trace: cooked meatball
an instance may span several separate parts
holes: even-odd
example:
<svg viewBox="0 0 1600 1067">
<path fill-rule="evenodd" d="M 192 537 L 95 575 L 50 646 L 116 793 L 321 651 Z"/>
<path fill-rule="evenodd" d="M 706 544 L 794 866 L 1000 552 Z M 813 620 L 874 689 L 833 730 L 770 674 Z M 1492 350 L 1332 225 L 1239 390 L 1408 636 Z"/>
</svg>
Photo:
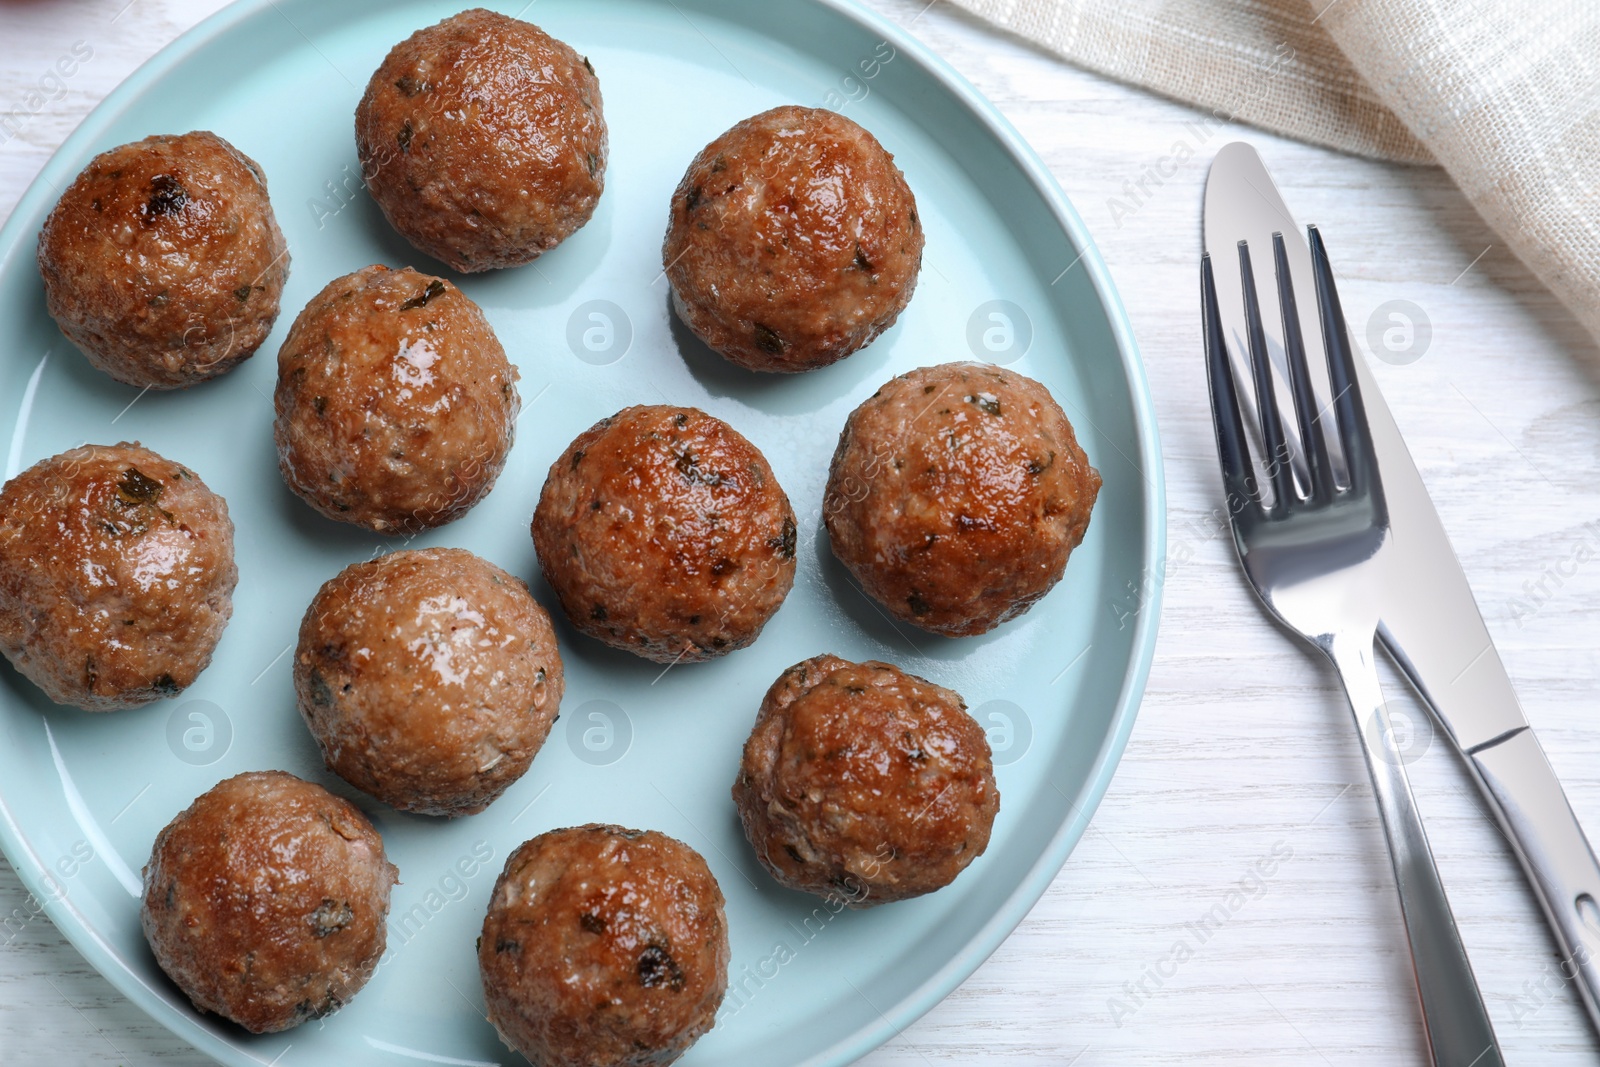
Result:
<svg viewBox="0 0 1600 1067">
<path fill-rule="evenodd" d="M 693 161 L 673 195 L 663 257 L 678 317 L 709 346 L 736 364 L 757 371 L 801 372 L 830 364 L 867 345 L 893 323 L 912 298 L 925 242 L 913 196 L 891 156 L 865 128 L 830 110 L 784 105 L 741 122 L 708 145 Z"/>
<path fill-rule="evenodd" d="M 695 662 L 717 657 L 751 644 L 794 585 L 796 524 L 790 503 L 761 452 L 729 425 L 697 409 L 660 405 L 631 407 L 600 421 L 573 441 L 550 468 L 532 521 L 532 534 L 542 569 L 575 629 L 606 643 L 660 663 Z"/>
<path fill-rule="evenodd" d="M 266 180 L 259 165 L 212 132 L 195 132 L 177 136 L 155 136 L 102 153 L 73 181 L 50 214 L 40 234 L 37 254 L 49 312 L 66 336 L 85 353 L 92 364 L 120 382 L 158 389 L 182 388 L 221 374 L 254 353 L 273 327 L 289 268 L 287 248 L 268 199 Z"/>
<path fill-rule="evenodd" d="M 681 842 L 657 832 L 594 824 L 548 832 L 524 843 L 512 853 L 496 883 L 477 949 L 488 1014 L 504 1041 L 539 1067 L 657 1067 L 676 1061 L 712 1024 L 726 988 L 730 952 L 722 892 L 701 856 Z"/>
<path fill-rule="evenodd" d="M 372 77 L 355 115 L 357 147 L 367 187 L 391 224 L 416 247 L 459 271 L 473 272 L 527 263 L 558 244 L 588 222 L 602 193 L 608 148 L 600 88 L 590 61 L 530 23 L 483 9 L 472 9 L 421 30 L 394 47 Z"/>
<path fill-rule="evenodd" d="M 444 524 L 462 515 L 490 491 L 511 449 L 520 401 L 515 386 L 518 376 L 479 307 L 451 283 L 410 269 L 394 270 L 376 264 L 331 282 L 299 314 L 279 354 L 274 433 L 284 480 L 300 497 L 325 516 L 383 533 L 415 532 Z"/>
<path fill-rule="evenodd" d="M 949 637 L 980 634 L 1025 612 L 1061 580 L 1071 551 L 1082 542 L 1100 483 L 1060 406 L 1040 383 L 993 365 L 964 362 L 921 368 L 890 381 L 850 414 L 834 453 L 824 500 L 824 518 L 834 552 L 873 597 L 897 618 Z"/>
<path fill-rule="evenodd" d="M 332 1013 L 350 1001 L 371 976 L 385 948 L 390 893 L 399 872 L 386 860 L 380 835 L 357 808 L 319 786 L 277 770 L 244 773 L 215 785 L 159 832 L 145 873 L 140 922 L 158 964 L 201 1011 L 219 1014 L 255 1033 L 278 1032 Z"/>
<path fill-rule="evenodd" d="M 769 688 L 746 746 L 733 794 L 746 834 L 763 866 L 785 887 L 840 899 L 856 909 L 927 894 L 949 884 L 987 847 L 999 803 L 988 740 L 958 694 L 880 662 L 851 663 L 833 655 L 821 655 L 792 666 Z"/>
<path fill-rule="evenodd" d="M 467 551 L 454 547 L 396 552 L 351 565 L 321 588 L 302 620 L 293 672 L 299 709 L 321 747 L 327 766 L 354 786 L 398 808 L 430 815 L 456 815 L 480 812 L 526 772 L 555 720 L 564 686 L 562 666 L 550 618 L 519 579 Z"/>
<path fill-rule="evenodd" d="M 0 652 L 53 701 L 97 712 L 139 706 L 184 690 L 206 668 L 231 614 L 237 574 L 233 553 L 233 527 L 225 502 L 187 468 L 138 445 L 125 443 L 112 446 L 90 445 L 72 449 L 25 470 L 0 488 Z"/>
</svg>

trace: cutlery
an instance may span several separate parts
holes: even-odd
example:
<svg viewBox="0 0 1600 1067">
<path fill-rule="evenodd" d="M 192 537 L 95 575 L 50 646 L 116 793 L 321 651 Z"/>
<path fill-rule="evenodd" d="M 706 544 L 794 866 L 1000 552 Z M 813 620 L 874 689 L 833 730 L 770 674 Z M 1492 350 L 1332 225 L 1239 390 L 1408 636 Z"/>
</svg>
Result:
<svg viewBox="0 0 1600 1067">
<path fill-rule="evenodd" d="M 1363 360 L 1357 359 L 1355 380 L 1362 389 L 1377 468 L 1384 483 L 1394 544 L 1381 558 L 1384 578 L 1379 591 L 1379 639 L 1439 722 L 1442 732 L 1462 756 L 1528 878 L 1559 946 L 1563 965 L 1596 1029 L 1600 1022 L 1600 865 L 1537 739 L 1524 716 L 1459 563 L 1400 432 Z M 1298 291 L 1310 291 L 1312 269 L 1309 251 L 1261 158 L 1250 145 L 1238 141 L 1221 148 L 1211 167 L 1205 195 L 1205 248 L 1213 254 L 1231 258 L 1240 240 L 1265 249 L 1275 231 L 1283 234 L 1292 278 Z M 1220 271 L 1216 279 L 1224 334 L 1237 367 L 1247 358 L 1242 292 L 1237 271 Z M 1300 333 L 1309 361 L 1316 366 L 1326 359 L 1314 309 L 1303 302 L 1298 309 Z M 1262 321 L 1268 352 L 1283 373 L 1284 328 L 1274 315 Z M 1290 466 L 1304 486 L 1304 464 L 1295 453 Z M 1320 403 L 1327 403 L 1322 381 L 1313 379 L 1313 388 Z M 1289 425 L 1285 434 L 1298 440 L 1298 427 Z M 1254 408 L 1249 394 L 1240 398 L 1247 409 Z M 1270 277 L 1257 277 L 1258 296 L 1262 287 Z"/>
<path fill-rule="evenodd" d="M 1275 270 L 1284 332 L 1287 378 L 1300 447 L 1290 446 L 1263 330 L 1250 244 L 1241 241 L 1237 250 L 1257 417 L 1255 425 L 1269 496 L 1255 475 L 1219 309 L 1211 255 L 1202 258 L 1203 305 L 1208 373 L 1219 457 L 1235 544 L 1243 568 L 1262 602 L 1279 620 L 1325 654 L 1337 670 L 1346 689 L 1387 837 L 1432 1060 L 1438 1067 L 1492 1067 L 1503 1062 L 1430 849 L 1403 764 L 1387 746 L 1392 733 L 1374 662 L 1383 553 L 1392 543 L 1388 509 L 1332 273 L 1319 233 L 1310 229 L 1313 279 L 1336 431 L 1330 435 L 1341 449 L 1343 477 L 1336 470 L 1312 384 L 1284 237 L 1273 234 L 1270 270 Z M 1295 456 L 1305 479 L 1296 475 Z"/>
</svg>

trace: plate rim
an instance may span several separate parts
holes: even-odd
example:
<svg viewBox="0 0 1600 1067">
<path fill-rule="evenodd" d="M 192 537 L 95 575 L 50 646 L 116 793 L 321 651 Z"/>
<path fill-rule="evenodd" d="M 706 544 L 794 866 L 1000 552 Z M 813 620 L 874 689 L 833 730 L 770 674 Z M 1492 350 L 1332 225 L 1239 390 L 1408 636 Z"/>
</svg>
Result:
<svg viewBox="0 0 1600 1067">
<path fill-rule="evenodd" d="M 824 9 L 877 35 L 920 66 L 1003 146 L 1077 251 L 1107 322 L 1128 388 L 1138 449 L 1132 460 L 1146 475 L 1141 501 L 1145 512 L 1141 541 L 1140 611 L 1134 621 L 1133 653 L 1123 674 L 1111 726 L 1095 758 L 1088 779 L 1068 806 L 1077 813 L 1062 822 L 1016 887 L 958 952 L 895 1004 L 879 1010 L 877 1022 L 861 1027 L 795 1067 L 844 1067 L 886 1043 L 943 1000 L 997 950 L 1044 895 L 1085 832 L 1119 765 L 1143 698 L 1154 654 L 1165 586 L 1156 573 L 1166 549 L 1166 488 L 1159 434 L 1146 373 L 1126 310 L 1093 236 L 1040 156 L 998 109 L 947 61 L 897 23 L 853 0 L 793 0 Z M 102 937 L 65 895 L 57 897 L 45 888 L 43 861 L 27 843 L 4 795 L 0 792 L 0 846 L 19 879 L 57 929 L 98 973 L 149 1017 L 203 1053 L 225 1063 L 269 1063 L 247 1049 L 218 1037 L 144 980 Z M 53 153 L 23 193 L 0 230 L 0 274 L 29 243 L 22 223 L 57 177 L 155 81 L 242 22 L 278 5 L 276 0 L 234 0 L 167 43 L 105 95 Z"/>
</svg>

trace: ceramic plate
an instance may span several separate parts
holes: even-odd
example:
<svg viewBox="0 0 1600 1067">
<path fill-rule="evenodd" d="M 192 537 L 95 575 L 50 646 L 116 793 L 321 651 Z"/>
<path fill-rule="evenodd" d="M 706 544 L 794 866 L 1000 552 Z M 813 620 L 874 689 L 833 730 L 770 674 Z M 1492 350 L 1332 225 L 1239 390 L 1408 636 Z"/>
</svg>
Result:
<svg viewBox="0 0 1600 1067">
<path fill-rule="evenodd" d="M 528 774 L 485 813 L 451 822 L 400 814 L 357 794 L 327 772 L 293 705 L 289 651 L 303 610 L 324 579 L 396 543 L 323 519 L 287 491 L 278 475 L 270 428 L 276 351 L 297 310 L 331 278 L 374 262 L 444 272 L 393 233 L 361 188 L 351 118 L 367 79 L 393 43 L 459 9 L 427 0 L 244 0 L 185 34 L 113 92 L 61 148 L 0 233 L 0 444 L 6 475 L 79 443 L 136 440 L 194 468 L 231 505 L 240 573 L 233 619 L 207 672 L 181 696 L 138 710 L 100 716 L 54 706 L 7 665 L 0 665 L 0 843 L 52 920 L 115 986 L 186 1040 L 226 1064 L 517 1063 L 483 1016 L 473 945 L 494 879 L 512 848 L 540 831 L 594 820 L 662 830 L 703 853 L 728 897 L 733 981 L 717 1025 L 682 1061 L 690 1065 L 846 1064 L 930 1008 L 980 964 L 1046 889 L 1102 796 L 1136 714 L 1156 632 L 1155 567 L 1163 552 L 1163 491 L 1155 426 L 1133 340 L 1107 273 L 1082 224 L 1037 157 L 971 87 L 899 29 L 840 0 L 515 0 L 501 9 L 531 19 L 590 57 L 602 83 L 611 149 L 605 193 L 589 225 L 533 266 L 458 280 L 489 317 L 520 373 L 524 408 L 510 461 L 493 492 L 466 517 L 410 544 L 464 546 L 525 577 L 556 619 L 568 676 L 561 718 Z M 1027 615 L 980 638 L 945 640 L 890 622 L 831 557 L 819 513 L 828 461 L 846 414 L 890 377 L 921 365 L 977 357 L 1042 380 L 1067 411 L 1104 483 L 1087 537 L 1057 588 Z M 837 108 L 871 130 L 897 158 L 917 198 L 928 242 L 916 296 L 897 324 L 868 348 L 835 366 L 798 376 L 751 376 L 711 354 L 672 319 L 659 256 L 670 194 L 697 150 L 736 121 L 783 102 Z M 629 403 L 695 404 L 733 424 L 768 456 L 800 519 L 799 572 L 793 593 L 753 646 L 716 662 L 668 669 L 600 646 L 567 628 L 537 569 L 527 525 L 547 466 L 578 432 Z M 962 693 L 992 739 L 1003 803 L 988 851 L 947 890 L 858 914 L 777 887 L 744 842 L 728 792 L 762 693 L 786 666 L 820 652 L 887 660 Z M 373 818 L 404 881 L 394 891 L 387 952 L 372 982 L 336 1016 L 260 1038 L 197 1012 L 157 968 L 138 927 L 140 873 L 158 829 L 215 782 L 248 769 L 284 768 L 351 798 Z M 96 152 L 151 134 L 212 129 L 262 163 L 294 263 L 277 328 L 256 357 L 222 378 L 181 393 L 139 393 L 94 371 L 49 320 L 33 255 L 38 231 L 57 195 Z"/>
</svg>

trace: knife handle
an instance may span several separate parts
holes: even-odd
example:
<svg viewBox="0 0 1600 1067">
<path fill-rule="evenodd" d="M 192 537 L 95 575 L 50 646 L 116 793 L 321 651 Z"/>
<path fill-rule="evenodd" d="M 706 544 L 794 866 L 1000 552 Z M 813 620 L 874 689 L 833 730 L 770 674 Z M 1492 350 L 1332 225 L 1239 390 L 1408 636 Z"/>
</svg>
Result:
<svg viewBox="0 0 1600 1067">
<path fill-rule="evenodd" d="M 1474 750 L 1469 757 L 1480 783 L 1525 870 L 1562 951 L 1562 976 L 1572 979 L 1590 1019 L 1600 1029 L 1600 865 L 1534 732 L 1526 727 L 1491 745 Z"/>
</svg>

